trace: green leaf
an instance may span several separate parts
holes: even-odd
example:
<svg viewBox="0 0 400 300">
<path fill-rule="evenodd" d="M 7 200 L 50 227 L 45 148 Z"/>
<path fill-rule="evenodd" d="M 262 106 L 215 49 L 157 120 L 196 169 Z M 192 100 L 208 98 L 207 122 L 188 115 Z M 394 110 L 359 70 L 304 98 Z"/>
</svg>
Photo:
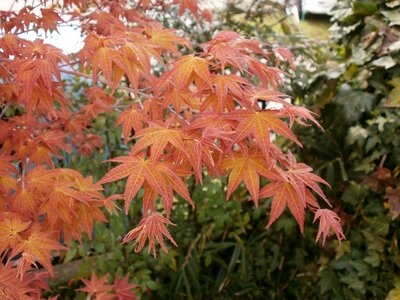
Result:
<svg viewBox="0 0 400 300">
<path fill-rule="evenodd" d="M 375 97 L 373 94 L 368 93 L 357 90 L 353 90 L 351 86 L 347 84 L 343 84 L 340 88 L 336 96 L 335 101 L 336 101 L 343 106 L 343 112 L 345 117 L 350 121 L 357 121 L 362 113 L 370 111 Z"/>
<path fill-rule="evenodd" d="M 384 105 L 388 107 L 400 107 L 400 87 L 397 87 L 390 91 L 387 102 Z"/>
<path fill-rule="evenodd" d="M 400 299 L 400 278 L 396 278 L 394 281 L 394 284 L 395 288 L 390 291 L 386 299 L 387 300 L 396 300 Z"/>
<path fill-rule="evenodd" d="M 394 8 L 398 6 L 400 6 L 400 0 L 390 0 L 386 1 L 385 5 L 390 8 Z"/>
<path fill-rule="evenodd" d="M 321 278 L 319 282 L 319 283 L 322 295 L 323 294 L 328 291 L 332 289 L 335 285 L 336 277 L 334 272 L 329 268 L 322 272 Z"/>
<path fill-rule="evenodd" d="M 375 3 L 371 1 L 365 2 L 358 1 L 354 3 L 353 10 L 354 14 L 358 15 L 363 17 L 371 15 L 375 12 L 376 12 L 378 8 L 376 4 L 377 3 Z"/>
<path fill-rule="evenodd" d="M 373 61 L 372 60 L 372 65 L 380 67 L 385 67 L 383 68 L 387 69 L 391 68 L 397 64 L 392 57 L 387 55 L 388 56 L 383 56 Z"/>
<path fill-rule="evenodd" d="M 391 26 L 400 25 L 400 12 L 398 10 L 395 10 L 391 11 L 383 11 L 381 12 L 385 17 L 389 19 L 389 26 Z"/>
<path fill-rule="evenodd" d="M 378 267 L 380 264 L 380 259 L 379 254 L 375 251 L 367 251 L 368 255 L 364 258 L 364 261 L 369 264 L 373 267 Z"/>
</svg>

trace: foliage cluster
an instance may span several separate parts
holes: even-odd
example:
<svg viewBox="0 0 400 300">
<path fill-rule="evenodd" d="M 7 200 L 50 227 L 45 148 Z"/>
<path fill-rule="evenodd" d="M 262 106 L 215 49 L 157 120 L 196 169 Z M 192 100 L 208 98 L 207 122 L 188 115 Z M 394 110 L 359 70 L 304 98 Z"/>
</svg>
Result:
<svg viewBox="0 0 400 300">
<path fill-rule="evenodd" d="M 118 244 L 132 241 L 138 252 L 145 247 L 156 256 L 156 243 L 168 253 L 164 238 L 177 245 L 168 228 L 174 221 L 185 228 L 174 235 L 188 255 L 178 257 L 181 272 L 173 279 L 174 295 L 191 296 L 193 291 L 198 294 L 238 293 L 227 288 L 236 269 L 246 273 L 265 248 L 258 248 L 258 255 L 247 251 L 240 241 L 254 233 L 254 244 L 264 241 L 265 229 L 259 232 L 260 215 L 270 207 L 268 228 L 279 218 L 287 207 L 303 233 L 306 212 L 310 211 L 319 222 L 317 237 L 324 244 L 332 229 L 340 242 L 344 238 L 339 218 L 333 210 L 319 206 L 316 195 L 331 206 L 318 183 L 329 185 L 306 165 L 298 162 L 285 144 L 301 144 L 290 128 L 296 125 L 318 124 L 311 112 L 286 100 L 286 95 L 278 90 L 283 84 L 284 73 L 280 68 L 292 68 L 294 57 L 288 49 L 244 37 L 232 31 L 220 31 L 210 40 L 194 47 L 174 30 L 164 28 L 154 18 L 178 5 L 180 16 L 188 12 L 209 19 L 209 12 L 198 10 L 197 1 L 95 1 L 65 0 L 61 3 L 42 0 L 35 6 L 27 5 L 18 12 L 1 12 L 0 63 L 0 95 L 2 103 L 0 130 L 1 155 L 0 160 L 0 233 L 1 245 L 0 296 L 12 299 L 41 299 L 43 290 L 48 289 L 46 277 L 54 275 L 55 252 L 60 252 L 58 273 L 64 271 L 68 261 L 85 265 L 93 264 L 104 273 L 110 272 L 97 264 L 119 263 L 112 282 L 106 283 L 109 277 L 92 274 L 77 291 L 88 293 L 92 299 L 121 299 L 134 297 L 132 277 L 137 278 L 143 291 L 157 288 L 144 259 L 133 258 L 128 248 Z M 77 24 L 85 38 L 82 50 L 69 56 L 39 38 L 33 41 L 22 38 L 21 34 L 30 31 L 56 31 L 59 25 Z M 210 275 L 216 272 L 214 261 L 222 265 L 216 283 L 203 278 L 196 265 L 202 257 Z M 243 292 L 257 296 L 267 287 L 248 281 L 240 284 Z M 233 197 L 231 216 L 226 216 L 226 207 L 220 202 Z M 78 171 L 101 178 L 103 167 L 109 171 L 96 183 Z M 163 258 L 170 268 L 177 268 L 174 255 Z M 126 177 L 128 181 L 107 186 L 104 193 L 101 184 L 115 182 Z M 119 212 L 117 199 L 123 199 L 126 216 Z M 295 236 L 299 232 L 292 222 L 285 224 Z M 250 210 L 242 201 L 254 202 L 257 210 Z M 108 159 L 108 164 L 95 170 L 101 161 L 97 158 Z M 273 272 L 264 261 L 259 265 L 264 271 Z M 210 291 L 201 290 L 205 282 L 214 286 Z M 103 257 L 94 260 L 87 257 L 92 252 Z M 221 215 L 209 215 L 209 210 L 220 209 Z M 195 210 L 194 198 L 204 206 Z M 72 280 L 68 284 L 77 287 L 82 283 Z M 226 253 L 231 253 L 230 262 L 225 265 Z M 181 207 L 177 215 L 171 214 L 174 207 Z M 213 238 L 222 242 L 210 247 Z M 143 205 L 130 205 L 133 199 Z M 150 261 L 156 271 L 158 262 Z"/>
</svg>

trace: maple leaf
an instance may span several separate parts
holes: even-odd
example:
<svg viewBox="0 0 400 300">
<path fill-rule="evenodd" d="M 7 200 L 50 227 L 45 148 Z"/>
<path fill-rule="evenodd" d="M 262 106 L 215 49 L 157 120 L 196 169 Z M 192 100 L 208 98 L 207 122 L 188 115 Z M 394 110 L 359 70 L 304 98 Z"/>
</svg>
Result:
<svg viewBox="0 0 400 300">
<path fill-rule="evenodd" d="M 58 243 L 53 237 L 51 232 L 40 231 L 40 227 L 36 226 L 31 229 L 31 232 L 27 239 L 22 240 L 14 247 L 12 253 L 11 251 L 10 257 L 14 257 L 18 254 L 21 253 L 26 256 L 29 261 L 36 260 L 49 272 L 51 276 L 54 276 L 51 261 L 51 251 L 56 250 L 67 249 Z M 29 266 L 22 264 L 18 266 L 18 267 L 21 274 L 24 274 Z"/>
<path fill-rule="evenodd" d="M 30 293 L 30 296 L 34 298 L 35 299 L 40 299 L 43 290 L 50 292 L 51 290 L 48 283 L 49 279 L 49 273 L 45 271 L 37 271 L 33 272 L 28 272 L 24 278 L 24 282 L 25 282 L 33 289 Z M 58 298 L 53 298 L 53 300 L 55 300 Z"/>
<path fill-rule="evenodd" d="M 183 108 L 188 107 L 194 109 L 198 108 L 199 106 L 199 102 L 197 98 L 191 92 L 175 88 L 176 87 L 169 87 L 166 91 L 162 93 L 163 98 L 163 107 L 166 108 L 171 104 L 172 104 L 176 112 L 180 112 Z"/>
<path fill-rule="evenodd" d="M 80 291 L 88 293 L 90 297 L 98 296 L 100 294 L 104 293 L 108 293 L 112 291 L 112 286 L 108 284 L 106 284 L 106 282 L 108 278 L 108 274 L 101 278 L 98 278 L 96 274 L 92 273 L 90 280 L 83 278 L 81 279 L 85 286 L 84 288 L 77 289 Z"/>
<path fill-rule="evenodd" d="M 98 115 L 103 113 L 110 112 L 112 107 L 102 102 L 98 101 L 87 105 L 82 108 L 82 111 L 87 118 L 94 118 L 98 117 Z"/>
<path fill-rule="evenodd" d="M 18 189 L 18 184 L 16 178 L 7 174 L 3 174 L 5 175 L 1 175 L 0 179 L 0 190 L 4 192 L 4 194 L 8 194 L 12 191 L 14 191 Z M 0 173 L 1 174 L 1 171 Z"/>
<path fill-rule="evenodd" d="M 34 289 L 28 285 L 28 282 L 19 280 L 17 276 L 17 268 L 12 268 L 9 263 L 5 264 L 0 264 L 0 297 L 3 299 L 29 299 L 28 293 L 33 291 Z"/>
<path fill-rule="evenodd" d="M 209 70 L 209 63 L 204 58 L 196 57 L 192 55 L 186 55 L 176 61 L 173 68 L 170 73 L 177 88 L 182 89 L 186 87 L 194 80 L 197 84 L 197 86 L 202 86 L 203 82 L 207 83 L 212 88 L 211 76 Z"/>
<path fill-rule="evenodd" d="M 155 49 L 167 50 L 172 53 L 179 53 L 177 46 L 178 44 L 184 46 L 189 47 L 190 44 L 188 40 L 175 34 L 175 30 L 167 29 L 163 28 L 158 22 L 155 26 L 145 28 L 145 32 L 150 38 L 150 42 L 154 45 Z"/>
<path fill-rule="evenodd" d="M 95 76 L 96 76 L 98 72 L 98 67 L 101 70 L 107 82 L 108 82 L 111 86 L 113 81 L 112 76 L 112 69 L 113 61 L 115 64 L 115 58 L 116 60 L 119 55 L 118 53 L 115 49 L 107 47 L 100 47 L 93 55 L 92 61 L 93 65 L 93 79 L 95 82 Z"/>
<path fill-rule="evenodd" d="M 132 105 L 130 109 L 125 111 L 121 114 L 117 120 L 116 125 L 116 126 L 121 125 L 125 143 L 127 143 L 130 134 L 132 130 L 132 129 L 136 132 L 137 132 L 142 129 L 143 125 L 145 121 L 145 117 L 143 113 L 136 105 Z"/>
<path fill-rule="evenodd" d="M 208 9 L 202 9 L 201 14 L 202 17 L 210 23 L 213 21 L 213 13 Z"/>
<path fill-rule="evenodd" d="M 287 174 L 292 183 L 298 186 L 300 182 L 306 186 L 310 188 L 320 196 L 330 207 L 332 206 L 322 190 L 319 186 L 318 182 L 330 187 L 330 185 L 324 180 L 315 174 L 312 173 L 313 169 L 305 164 L 303 163 L 297 163 L 294 156 L 290 153 L 288 156 L 288 166 Z"/>
<path fill-rule="evenodd" d="M 273 199 L 271 207 L 271 213 L 269 221 L 266 228 L 268 228 L 278 219 L 283 212 L 286 206 L 288 206 L 290 211 L 294 217 L 298 224 L 302 233 L 304 229 L 305 202 L 303 202 L 303 198 L 298 194 L 296 190 L 293 186 L 289 181 L 279 181 L 277 182 L 273 182 L 268 184 L 260 190 L 260 198 L 267 198 L 273 196 Z"/>
<path fill-rule="evenodd" d="M 123 199 L 123 196 L 119 194 L 115 194 L 113 195 L 112 195 L 103 200 L 103 204 L 109 214 L 113 214 L 117 212 L 119 209 L 118 205 L 115 202 L 115 200 L 118 200 Z"/>
<path fill-rule="evenodd" d="M 280 69 L 273 67 L 268 66 L 263 63 L 257 59 L 250 57 L 247 60 L 248 64 L 249 72 L 250 73 L 256 76 L 261 80 L 263 87 L 267 87 L 271 86 L 276 89 L 280 86 L 284 86 L 283 73 Z"/>
<path fill-rule="evenodd" d="M 20 234 L 28 228 L 31 223 L 30 221 L 24 222 L 19 218 L 15 216 L 10 217 L 12 218 L 7 218 L 0 222 L 0 255 L 8 248 L 12 248 L 17 245 L 20 240 Z"/>
<path fill-rule="evenodd" d="M 198 1 L 196 0 L 173 0 L 174 5 L 175 4 L 179 4 L 179 13 L 182 15 L 186 9 L 187 9 L 193 13 L 195 15 L 197 15 L 199 9 L 198 6 Z"/>
<path fill-rule="evenodd" d="M 56 172 L 55 171 L 46 169 L 44 166 L 39 166 L 35 168 L 32 168 L 27 174 L 25 180 L 26 184 L 32 189 L 36 189 L 41 192 L 46 193 L 51 185 L 52 185 L 54 181 L 56 176 Z"/>
<path fill-rule="evenodd" d="M 100 207 L 104 205 L 100 202 L 92 202 L 88 205 L 82 205 L 84 204 L 79 205 L 77 209 L 75 209 L 76 215 L 75 222 L 71 222 L 73 225 L 73 231 L 79 231 L 86 232 L 90 240 L 92 233 L 93 223 L 95 219 L 102 222 L 107 222 L 107 220 L 100 208 Z M 77 233 L 78 237 L 81 235 Z"/>
<path fill-rule="evenodd" d="M 251 195 L 256 207 L 258 206 L 260 175 L 264 176 L 265 178 L 279 180 L 280 178 L 278 174 L 272 170 L 272 162 L 267 160 L 255 147 L 247 153 L 239 152 L 234 152 L 231 157 L 224 159 L 221 163 L 221 167 L 225 169 L 231 170 L 229 175 L 228 186 L 227 199 L 229 199 L 231 195 L 237 188 L 242 181 L 244 182 Z"/>
<path fill-rule="evenodd" d="M 201 136 L 197 136 L 193 139 L 189 138 L 185 142 L 185 154 L 189 159 L 189 164 L 192 166 L 196 180 L 202 184 L 202 171 L 203 163 L 211 169 L 216 167 L 212 153 L 214 151 L 223 152 L 214 142 L 215 136 L 210 135 L 209 137 L 207 134 L 207 130 L 205 130 Z M 226 132 L 224 132 L 218 136 L 222 136 L 227 137 L 223 135 Z"/>
<path fill-rule="evenodd" d="M 223 73 L 227 64 L 233 66 L 241 72 L 243 71 L 245 64 L 245 58 L 247 57 L 247 53 L 244 53 L 242 48 L 238 46 L 237 41 L 241 39 L 241 37 L 238 33 L 231 31 L 221 31 L 214 35 L 212 40 L 201 45 L 205 51 L 204 55 L 210 56 L 215 62 L 219 64 Z"/>
<path fill-rule="evenodd" d="M 245 92 L 246 97 L 253 103 L 257 103 L 257 101 L 263 101 L 279 103 L 283 108 L 284 109 L 288 106 L 292 107 L 293 106 L 290 102 L 286 100 L 289 96 L 285 94 L 278 91 L 273 90 L 264 88 L 258 88 L 250 87 L 252 88 L 247 88 Z"/>
<path fill-rule="evenodd" d="M 13 160 L 12 156 L 8 156 L 3 154 L 0 154 L 0 173 L 1 175 L 5 175 L 9 173 L 16 173 L 17 171 L 16 167 L 10 162 Z"/>
<path fill-rule="evenodd" d="M 46 214 L 47 218 L 49 222 L 52 226 L 56 224 L 60 219 L 64 222 L 68 223 L 72 222 L 74 214 L 74 206 L 70 204 L 72 200 L 83 201 L 81 198 L 81 193 L 73 188 L 74 184 L 73 182 L 63 181 L 59 178 L 54 184 L 51 191 L 48 195 L 48 200 L 42 203 L 42 204 L 39 208 L 40 213 Z"/>
<path fill-rule="evenodd" d="M 294 57 L 293 53 L 288 49 L 283 47 L 277 47 L 273 49 L 274 52 L 278 57 L 279 58 L 288 63 L 290 67 L 294 69 L 295 68 Z"/>
<path fill-rule="evenodd" d="M 164 252 L 168 253 L 168 249 L 167 249 L 163 240 L 163 235 L 173 244 L 177 247 L 176 243 L 168 231 L 165 225 L 175 225 L 166 218 L 157 212 L 154 212 L 142 218 L 137 227 L 132 230 L 127 234 L 123 240 L 123 243 L 127 243 L 132 240 L 135 239 L 134 245 L 138 245 L 134 252 L 140 252 L 143 248 L 147 240 L 149 241 L 149 246 L 148 253 L 153 252 L 153 256 L 156 257 L 155 239 L 159 244 Z"/>
<path fill-rule="evenodd" d="M 159 121 L 164 121 L 164 112 L 162 102 L 160 99 L 156 98 L 151 98 L 146 100 L 143 104 L 143 112 L 145 113 L 147 121 L 150 122 L 150 121 L 154 122 Z"/>
<path fill-rule="evenodd" d="M 318 209 L 315 214 L 314 223 L 318 218 L 320 222 L 319 225 L 319 229 L 317 234 L 316 243 L 322 236 L 322 245 L 324 245 L 327 237 L 330 235 L 330 230 L 332 229 L 340 243 L 340 242 L 346 238 L 342 230 L 340 223 L 340 219 L 338 215 L 333 211 L 329 209 Z"/>
<path fill-rule="evenodd" d="M 158 194 L 162 197 L 167 214 L 169 216 L 172 205 L 173 197 L 173 190 L 174 190 L 192 205 L 194 205 L 192 200 L 182 179 L 178 176 L 162 162 L 155 162 L 150 159 L 146 160 L 142 155 L 138 155 L 134 156 L 126 156 L 115 158 L 109 161 L 123 163 L 109 171 L 98 183 L 101 184 L 118 180 L 128 176 L 128 179 L 126 183 L 124 195 L 125 203 L 125 210 L 127 214 L 132 199 L 143 185 L 145 182 Z"/>
<path fill-rule="evenodd" d="M 217 76 L 218 75 L 214 76 L 212 80 L 215 85 L 215 92 L 220 100 L 221 101 L 227 97 L 228 91 L 232 93 L 238 98 L 242 98 L 243 96 L 243 89 L 240 85 L 250 85 L 250 83 L 245 79 L 236 75 L 221 75 Z"/>
<path fill-rule="evenodd" d="M 64 174 L 65 172 L 72 173 L 73 178 L 69 178 L 75 182 L 74 188 L 80 192 L 78 197 L 82 201 L 89 201 L 100 200 L 104 198 L 101 192 L 103 189 L 99 183 L 93 183 L 93 179 L 91 176 L 85 177 L 80 173 L 74 170 L 68 169 L 61 169 L 61 174 Z M 75 197 L 75 195 L 72 196 Z"/>
<path fill-rule="evenodd" d="M 26 30 L 29 30 L 31 23 L 36 24 L 38 23 L 38 20 L 36 16 L 33 12 L 33 7 L 29 5 L 20 10 L 15 20 L 16 33 L 18 31 L 22 32 Z"/>
<path fill-rule="evenodd" d="M 276 117 L 276 112 L 272 110 L 257 111 L 249 110 L 237 110 L 226 115 L 226 118 L 238 120 L 240 121 L 236 129 L 237 135 L 233 143 L 240 142 L 251 134 L 252 134 L 257 141 L 260 148 L 267 158 L 269 155 L 269 150 L 271 147 L 270 134 L 271 130 L 293 141 L 301 147 L 301 144 L 293 133 L 283 121 Z"/>
<path fill-rule="evenodd" d="M 42 16 L 40 25 L 45 31 L 52 30 L 58 32 L 57 29 L 57 22 L 62 22 L 63 20 L 54 10 L 50 9 L 41 9 Z"/>
<path fill-rule="evenodd" d="M 116 294 L 117 299 L 120 300 L 130 299 L 132 300 L 136 299 L 136 294 L 131 290 L 138 287 L 140 285 L 135 284 L 131 284 L 128 282 L 129 278 L 129 273 L 127 273 L 124 277 L 120 279 L 116 276 L 114 281 L 113 288 Z"/>
<path fill-rule="evenodd" d="M 182 132 L 175 129 L 171 129 L 161 125 L 155 123 L 151 123 L 150 127 L 140 130 L 133 138 L 140 138 L 136 142 L 131 152 L 134 155 L 147 147 L 151 145 L 151 157 L 153 161 L 157 161 L 162 154 L 164 150 L 168 143 L 172 144 L 176 148 L 183 152 L 185 152 L 184 144 L 182 138 Z"/>
<path fill-rule="evenodd" d="M 16 191 L 18 188 L 18 186 L 15 174 L 17 173 L 17 169 L 15 167 L 10 161 L 12 160 L 12 156 L 8 156 L 0 154 L 0 189 L 4 194 L 8 194 L 12 191 Z"/>
<path fill-rule="evenodd" d="M 201 113 L 203 114 L 199 114 L 195 120 L 191 122 L 191 124 L 185 128 L 183 129 L 188 131 L 190 130 L 201 129 L 202 131 L 206 131 L 219 130 L 227 132 L 232 132 L 235 127 L 234 123 L 233 121 L 228 119 L 229 118 L 222 118 L 220 114 L 216 113 Z"/>
</svg>

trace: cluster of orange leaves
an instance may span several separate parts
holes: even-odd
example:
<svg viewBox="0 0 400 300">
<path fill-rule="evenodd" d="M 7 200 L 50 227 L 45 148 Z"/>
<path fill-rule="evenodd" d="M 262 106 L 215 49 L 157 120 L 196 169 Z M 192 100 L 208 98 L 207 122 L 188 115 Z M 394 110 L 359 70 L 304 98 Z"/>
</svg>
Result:
<svg viewBox="0 0 400 300">
<path fill-rule="evenodd" d="M 161 1 L 142 0 L 133 3 L 123 0 L 108 1 L 64 0 L 62 6 L 50 1 L 40 0 L 42 10 L 27 6 L 18 12 L 1 12 L 0 65 L 0 99 L 2 107 L 0 127 L 0 253 L 2 261 L 0 275 L 0 296 L 12 299 L 40 298 L 40 291 L 47 288 L 45 277 L 52 274 L 52 252 L 64 250 L 72 240 L 81 240 L 83 232 L 91 236 L 94 221 L 106 222 L 104 208 L 113 213 L 118 194 L 105 199 L 101 185 L 127 177 L 123 198 L 126 213 L 138 191 L 143 188 L 143 219 L 125 236 L 124 243 L 133 240 L 138 252 L 148 243 L 149 252 L 156 253 L 156 241 L 167 252 L 163 237 L 176 244 L 167 229 L 175 193 L 194 206 L 185 182 L 191 175 L 202 185 L 204 172 L 212 176 L 228 176 L 227 200 L 243 181 L 256 207 L 263 198 L 273 198 L 268 228 L 288 207 L 303 232 L 305 211 L 309 209 L 321 221 L 317 241 L 321 236 L 324 242 L 332 228 L 339 240 L 344 238 L 337 215 L 333 211 L 319 207 L 315 194 L 330 205 L 318 183 L 327 184 L 306 165 L 295 161 L 295 157 L 276 146 L 273 136 L 281 136 L 302 145 L 290 129 L 295 122 L 306 126 L 308 121 L 318 125 L 311 112 L 287 101 L 287 96 L 278 91 L 285 75 L 278 67 L 282 64 L 293 66 L 293 56 L 288 50 L 243 37 L 236 33 L 228 31 L 217 33 L 212 40 L 201 45 L 201 51 L 194 52 L 189 41 L 146 16 L 146 11 L 155 7 L 165 9 L 178 3 L 180 13 L 190 12 L 208 19 L 209 13 L 198 9 L 197 0 L 175 0 L 168 5 Z M 112 94 L 117 89 L 134 98 L 129 109 L 121 113 L 117 123 L 122 127 L 124 142 L 132 148 L 129 155 L 110 159 L 118 164 L 96 183 L 74 170 L 56 167 L 54 162 L 62 160 L 61 151 L 88 154 L 101 146 L 101 138 L 89 132 L 91 123 L 99 114 L 112 111 L 118 104 Z M 57 30 L 57 25 L 78 20 L 85 39 L 83 49 L 74 55 L 65 55 L 61 50 L 38 39 L 29 42 L 18 35 L 37 27 L 46 31 Z M 78 109 L 71 104 L 67 88 L 62 79 L 63 73 L 91 79 L 92 86 L 84 91 L 88 102 Z M 104 290 L 95 292 L 88 287 L 81 290 L 97 295 L 104 292 L 105 297 L 115 297 Z M 165 70 L 157 77 L 153 68 L 154 60 Z M 105 279 L 92 278 L 92 283 L 105 286 Z M 11 107 L 18 112 L 6 119 L 5 114 Z M 46 272 L 31 272 L 39 263 Z M 106 84 L 112 93 L 101 89 Z M 160 212 L 159 198 L 165 212 Z M 268 182 L 261 189 L 260 182 Z"/>
</svg>

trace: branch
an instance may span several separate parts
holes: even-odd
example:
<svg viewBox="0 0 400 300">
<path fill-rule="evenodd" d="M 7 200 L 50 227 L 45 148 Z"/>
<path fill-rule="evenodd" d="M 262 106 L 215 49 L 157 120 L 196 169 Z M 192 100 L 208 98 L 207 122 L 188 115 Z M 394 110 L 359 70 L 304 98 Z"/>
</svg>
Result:
<svg viewBox="0 0 400 300">
<path fill-rule="evenodd" d="M 6 103 L 2 108 L 2 110 L 0 114 L 0 118 L 1 120 L 7 110 L 9 106 L 9 103 Z"/>
</svg>

